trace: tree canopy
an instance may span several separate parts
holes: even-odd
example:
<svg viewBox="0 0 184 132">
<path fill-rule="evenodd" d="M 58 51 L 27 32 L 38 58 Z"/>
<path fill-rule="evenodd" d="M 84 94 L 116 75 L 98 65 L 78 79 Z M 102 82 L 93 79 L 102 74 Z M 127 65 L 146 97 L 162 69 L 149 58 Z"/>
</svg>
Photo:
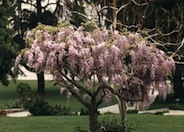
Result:
<svg viewBox="0 0 184 132">
<path fill-rule="evenodd" d="M 32 68 L 38 73 L 44 71 L 51 73 L 56 84 L 58 84 L 65 88 L 65 89 L 69 98 L 72 94 L 89 110 L 90 116 L 90 131 L 97 131 L 97 107 L 104 101 L 109 101 L 111 95 L 115 95 L 122 100 L 147 100 L 149 99 L 148 95 L 149 91 L 154 89 L 158 91 L 161 96 L 165 98 L 171 86 L 166 81 L 171 75 L 175 67 L 174 60 L 170 57 L 166 55 L 163 51 L 158 49 L 154 46 L 150 45 L 149 41 L 143 38 L 140 34 L 127 32 L 122 32 L 97 28 L 94 30 L 89 32 L 84 29 L 84 27 L 80 27 L 76 29 L 72 26 L 60 25 L 56 27 L 40 25 L 27 33 L 26 40 L 30 47 L 22 50 L 21 54 L 17 57 L 15 67 L 22 61 Z M 81 90 L 84 94 L 80 94 Z"/>
<path fill-rule="evenodd" d="M 8 85 L 9 81 L 8 80 L 8 75 L 13 76 L 12 72 L 11 71 L 12 66 L 13 68 L 15 57 L 16 59 L 16 44 L 13 40 L 12 38 L 13 34 L 12 30 L 8 27 L 10 26 L 8 20 L 10 17 L 11 11 L 12 13 L 12 8 L 10 7 L 9 2 L 8 0 L 3 0 L 1 4 L 0 5 L 0 74 L 0 81 L 1 81 L 3 85 Z"/>
</svg>

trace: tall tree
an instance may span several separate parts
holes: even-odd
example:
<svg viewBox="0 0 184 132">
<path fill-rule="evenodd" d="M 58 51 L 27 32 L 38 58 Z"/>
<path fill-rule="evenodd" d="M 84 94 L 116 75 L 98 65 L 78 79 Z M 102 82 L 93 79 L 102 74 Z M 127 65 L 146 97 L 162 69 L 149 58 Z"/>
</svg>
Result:
<svg viewBox="0 0 184 132">
<path fill-rule="evenodd" d="M 9 0 L 4 0 L 0 1 L 0 81 L 1 81 L 3 85 L 8 85 L 9 81 L 8 82 L 8 77 L 9 75 L 13 77 L 13 75 L 11 69 L 13 67 L 15 58 L 16 58 L 17 53 L 16 52 L 16 44 L 13 40 L 12 35 L 13 37 L 13 31 L 10 27 L 10 25 L 9 20 L 13 12 L 13 8 L 10 5 Z"/>
<path fill-rule="evenodd" d="M 24 35 L 27 30 L 34 28 L 40 23 L 48 25 L 53 25 L 51 26 L 57 25 L 58 19 L 67 21 L 71 23 L 77 27 L 81 25 L 81 23 L 85 21 L 85 17 L 82 15 L 86 13 L 85 12 L 84 2 L 83 1 L 73 0 L 75 1 L 68 0 L 60 1 L 62 0 L 57 0 L 50 2 L 49 0 L 47 1 L 43 1 L 39 0 L 31 1 L 17 0 L 16 3 L 17 10 L 18 14 L 15 18 L 15 24 L 14 28 L 16 29 L 18 34 L 15 37 L 16 42 L 20 44 L 19 50 L 20 48 L 20 50 L 26 47 L 26 43 L 24 41 Z M 44 80 L 44 72 L 39 72 L 41 73 L 37 74 L 38 84 L 37 93 L 40 95 L 44 95 L 45 91 Z M 52 8 L 53 12 L 50 11 L 47 7 L 51 6 L 49 5 L 55 5 L 55 8 Z M 29 5 L 30 9 L 25 9 L 22 5 Z M 23 64 L 27 70 L 31 71 L 35 71 Z M 43 7 L 43 2 L 46 3 Z M 69 12 L 65 13 L 67 9 Z M 31 9 L 33 9 L 35 10 L 31 10 Z"/>
<path fill-rule="evenodd" d="M 46 5 L 42 6 L 42 0 L 28 1 L 17 0 L 16 2 L 17 16 L 14 17 L 14 28 L 16 29 L 17 33 L 17 34 L 14 38 L 17 43 L 19 44 L 19 48 L 20 50 L 28 46 L 26 44 L 24 40 L 24 38 L 25 32 L 29 29 L 35 28 L 38 24 L 39 23 L 41 23 L 49 25 L 57 25 L 58 20 L 56 16 L 49 10 L 46 7 L 50 4 L 49 1 Z M 44 95 L 45 93 L 45 86 L 44 71 L 37 73 L 37 84 L 38 82 L 37 90 L 37 94 L 40 95 Z M 22 64 L 26 69 L 32 72 L 36 72 L 31 68 L 29 67 L 24 64 Z M 27 6 L 34 8 L 35 10 L 32 11 L 30 7 L 30 9 L 27 9 L 22 5 Z M 58 3 L 51 3 L 56 5 Z"/>
</svg>

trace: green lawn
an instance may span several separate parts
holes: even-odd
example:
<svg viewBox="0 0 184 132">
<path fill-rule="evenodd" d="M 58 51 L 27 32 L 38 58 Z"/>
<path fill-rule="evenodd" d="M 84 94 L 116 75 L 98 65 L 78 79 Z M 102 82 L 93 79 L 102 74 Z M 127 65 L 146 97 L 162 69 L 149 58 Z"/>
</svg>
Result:
<svg viewBox="0 0 184 132">
<path fill-rule="evenodd" d="M 54 82 L 48 81 L 45 82 L 46 88 L 46 92 L 45 99 L 48 100 L 49 103 L 56 104 L 62 104 L 60 105 L 71 107 L 71 110 L 74 111 L 79 111 L 79 110 L 84 107 L 73 97 L 69 101 L 66 97 L 66 95 L 62 95 L 59 93 L 60 87 L 58 86 L 54 86 L 53 83 Z M 0 86 L 0 108 L 6 107 L 6 105 L 10 106 L 15 100 L 19 99 L 19 96 L 16 91 L 16 84 L 11 81 L 8 87 L 1 85 Z M 17 80 L 17 84 L 21 82 L 28 83 L 31 87 L 33 94 L 37 95 L 36 94 L 37 86 L 37 81 L 35 80 Z"/>
<path fill-rule="evenodd" d="M 46 92 L 45 99 L 48 100 L 49 103 L 54 104 L 61 104 L 62 106 L 66 106 L 71 107 L 71 111 L 73 112 L 80 111 L 82 107 L 83 108 L 84 108 L 80 102 L 73 97 L 72 96 L 70 100 L 69 101 L 66 97 L 66 95 L 62 95 L 59 93 L 60 89 L 60 86 L 56 85 L 55 87 L 53 84 L 54 83 L 48 80 L 45 83 L 46 88 Z M 16 85 L 21 82 L 28 83 L 31 87 L 32 91 L 36 96 L 37 85 L 37 81 L 35 80 L 17 80 L 17 81 L 16 84 L 13 82 L 14 81 L 10 81 L 10 85 L 9 83 L 8 87 L 4 86 L 1 84 L 0 85 L 0 108 L 2 108 L 11 107 L 11 106 L 19 97 L 16 91 Z M 109 105 L 114 104 L 114 101 L 112 101 Z M 100 106 L 104 106 L 104 104 Z"/>
<path fill-rule="evenodd" d="M 55 85 L 54 87 L 53 82 L 47 80 L 46 83 L 46 94 L 45 98 L 50 102 L 48 103 L 57 104 L 62 104 L 60 105 L 71 107 L 71 111 L 80 111 L 81 107 L 82 109 L 83 107 L 73 96 L 70 101 L 66 97 L 66 95 L 61 95 L 59 94 L 60 86 Z M 19 97 L 16 91 L 16 84 L 11 81 L 10 80 L 10 85 L 7 87 L 6 87 L 1 84 L 0 85 L 0 108 L 2 108 L 11 107 L 11 106 Z M 172 104 L 176 104 L 173 100 L 173 93 L 171 93 L 165 101 L 163 101 L 158 98 L 156 100 L 150 107 L 150 109 L 161 108 L 170 107 L 168 106 Z M 21 82 L 28 83 L 31 87 L 34 94 L 36 93 L 37 87 L 37 81 L 35 80 L 17 80 L 17 84 Z M 109 105 L 113 104 L 117 101 L 112 101 Z M 180 104 L 184 106 L 184 103 L 180 103 Z M 105 105 L 103 104 L 102 104 L 101 107 Z"/>
<path fill-rule="evenodd" d="M 1 126 L 0 124 L 0 132 L 52 132 L 74 132 L 76 126 L 77 127 L 78 126 L 84 129 L 88 129 L 88 116 L 40 116 L 36 117 L 30 117 L 20 118 L 0 117 Z M 157 115 L 145 114 L 141 115 L 133 114 L 128 114 L 128 126 L 135 128 L 135 132 L 183 132 L 184 128 L 184 116 L 167 116 Z M 117 119 L 120 124 L 120 119 L 119 115 L 101 115 L 100 117 L 99 115 L 99 120 L 110 120 L 113 118 L 117 118 Z"/>
<path fill-rule="evenodd" d="M 183 132 L 184 130 L 184 124 L 183 126 L 184 120 L 184 116 L 172 116 L 154 115 L 144 114 L 142 115 L 129 115 L 128 117 L 128 121 L 130 125 L 131 123 L 133 127 L 136 128 L 137 132 Z"/>
<path fill-rule="evenodd" d="M 0 116 L 0 132 L 44 132 L 52 132 L 50 131 L 57 132 L 74 132 L 75 127 L 80 126 L 81 128 L 88 129 L 89 121 L 87 116 L 42 116 L 34 117 L 16 118 L 4 117 Z M 144 114 L 140 115 L 136 114 L 128 114 L 127 118 L 128 120 L 128 126 L 135 128 L 137 132 L 183 132 L 184 128 L 184 116 L 167 116 L 148 114 Z M 46 94 L 45 98 L 52 104 L 58 104 L 67 105 L 71 107 L 72 111 L 79 111 L 83 107 L 73 96 L 70 101 L 66 99 L 66 95 L 60 95 L 59 92 L 60 86 L 54 86 L 52 82 L 46 80 Z M 11 106 L 15 101 L 15 100 L 19 98 L 16 89 L 16 85 L 11 81 L 10 85 L 7 87 L 0 85 L 0 108 L 3 108 L 8 105 Z M 160 108 L 167 107 L 171 104 L 175 103 L 173 100 L 173 94 L 169 94 L 167 101 L 160 101 L 157 97 L 157 100 L 151 106 L 151 108 Z M 110 120 L 117 117 L 119 124 L 120 122 L 120 115 L 101 115 L 98 120 Z M 34 94 L 36 93 L 37 81 L 22 81 L 18 80 L 17 83 L 24 82 L 30 84 Z"/>
</svg>

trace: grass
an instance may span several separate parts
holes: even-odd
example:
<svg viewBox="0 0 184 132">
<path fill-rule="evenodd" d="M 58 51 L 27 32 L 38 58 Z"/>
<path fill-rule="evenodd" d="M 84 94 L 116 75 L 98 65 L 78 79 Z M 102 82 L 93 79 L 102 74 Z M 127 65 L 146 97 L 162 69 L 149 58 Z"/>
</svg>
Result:
<svg viewBox="0 0 184 132">
<path fill-rule="evenodd" d="M 76 126 L 79 124 L 80 127 L 88 129 L 88 124 L 87 126 L 86 121 L 88 121 L 88 117 L 80 117 L 80 118 L 76 116 L 46 116 L 42 117 L 33 117 L 19 118 L 1 117 L 0 116 L 1 127 L 0 132 L 44 132 L 52 132 L 50 131 L 57 132 L 73 132 Z"/>
<path fill-rule="evenodd" d="M 80 103 L 72 96 L 70 100 L 69 101 L 66 97 L 66 95 L 61 95 L 59 94 L 60 86 L 56 85 L 55 87 L 53 84 L 54 83 L 48 80 L 45 83 L 46 89 L 46 93 L 45 98 L 49 103 L 54 104 L 61 104 L 62 106 L 66 106 L 71 107 L 71 111 L 74 112 L 80 111 L 82 107 L 83 108 L 84 108 L 82 104 Z M 16 101 L 19 97 L 16 91 L 16 84 L 11 81 L 10 80 L 10 85 L 7 87 L 0 84 L 0 108 L 8 108 L 12 106 Z M 165 101 L 164 101 L 160 99 L 158 96 L 156 100 L 150 107 L 150 109 L 163 108 L 167 108 L 171 105 L 177 104 L 174 101 L 174 96 L 172 92 L 171 95 L 170 93 Z M 28 83 L 31 87 L 34 94 L 36 93 L 37 87 L 37 80 L 17 80 L 17 84 L 21 82 Z M 111 105 L 116 103 L 116 102 L 115 98 L 110 104 L 107 104 L 108 105 Z M 178 104 L 184 107 L 184 103 L 181 102 Z M 107 106 L 106 105 L 106 104 L 103 104 L 99 107 Z"/>
<path fill-rule="evenodd" d="M 174 97 L 174 93 L 173 92 L 169 94 L 168 95 L 166 99 L 167 100 L 164 100 L 159 97 L 158 96 L 153 104 L 151 104 L 150 109 L 167 108 L 169 108 L 171 106 L 178 105 L 182 107 L 184 107 L 184 101 L 179 101 L 181 102 L 177 103 L 173 100 L 175 100 Z"/>
<path fill-rule="evenodd" d="M 71 111 L 74 112 L 80 111 L 82 107 L 83 108 L 84 108 L 82 104 L 72 96 L 70 100 L 69 101 L 66 97 L 66 95 L 61 95 L 59 92 L 60 88 L 61 87 L 57 85 L 55 86 L 52 84 L 54 83 L 48 80 L 45 82 L 46 90 L 46 95 L 44 96 L 47 101 L 52 104 L 61 104 L 62 106 L 66 106 L 71 107 Z M 17 80 L 17 81 L 15 85 L 15 83 L 12 81 L 10 81 L 10 83 L 8 87 L 4 86 L 1 83 L 0 86 L 0 108 L 8 108 L 13 105 L 12 104 L 16 102 L 17 99 L 19 99 L 19 95 L 17 94 L 16 89 L 16 84 L 18 84 L 18 83 L 22 82 L 27 83 L 31 86 L 32 91 L 36 96 L 37 86 L 37 81 L 35 80 Z M 114 104 L 114 101 L 112 101 L 109 105 Z M 102 104 L 101 107 L 105 106 L 106 105 Z"/>
<path fill-rule="evenodd" d="M 13 118 L 0 116 L 0 121 L 1 123 L 0 128 L 0 132 L 43 132 L 41 131 L 48 132 L 52 131 L 57 132 L 74 132 L 75 127 L 80 127 L 88 130 L 89 121 L 88 116 L 42 116 L 32 117 L 34 116 L 23 118 Z M 172 132 L 174 131 L 179 132 L 183 132 L 184 128 L 183 121 L 184 123 L 184 116 L 168 116 L 148 114 L 140 114 L 142 115 L 134 114 L 128 114 L 127 118 L 128 122 L 128 126 L 135 128 L 137 132 L 162 132 L 160 131 L 168 132 Z M 52 104 L 60 104 L 71 107 L 72 111 L 79 111 L 83 107 L 73 96 L 70 101 L 67 100 L 65 95 L 60 96 L 59 92 L 60 86 L 54 86 L 52 82 L 46 80 L 46 94 L 45 98 Z M 0 109 L 7 105 L 11 106 L 19 97 L 16 91 L 16 85 L 12 81 L 8 87 L 0 85 Z M 155 102 L 150 107 L 151 109 L 156 108 L 163 108 L 167 107 L 172 104 L 176 104 L 173 100 L 173 94 L 171 93 L 165 101 L 160 101 L 158 97 Z M 120 124 L 120 115 L 100 115 L 98 120 L 107 120 L 112 121 L 110 120 L 116 118 Z M 25 81 L 18 80 L 17 83 L 21 82 L 28 83 L 31 87 L 35 94 L 37 89 L 37 81 L 33 80 Z M 180 105 L 184 105 L 181 102 Z"/>
<path fill-rule="evenodd" d="M 46 90 L 46 95 L 44 97 L 49 103 L 54 104 L 62 104 L 60 105 L 71 107 L 71 110 L 74 111 L 79 111 L 79 110 L 84 107 L 73 97 L 69 101 L 66 97 L 66 95 L 60 95 L 59 91 L 60 89 L 60 87 L 56 85 L 55 87 L 53 84 L 54 83 L 48 80 L 45 82 Z M 19 96 L 16 91 L 16 85 L 17 84 L 21 82 L 28 83 L 31 87 L 33 94 L 37 95 L 36 94 L 37 88 L 37 81 L 35 80 L 17 80 L 16 84 L 13 81 L 10 81 L 10 82 L 9 86 L 5 87 L 7 86 L 0 85 L 0 108 L 9 107 L 9 105 L 13 104 L 18 98 L 19 100 Z"/>
<path fill-rule="evenodd" d="M 49 131 L 58 132 L 74 132 L 74 131 L 76 127 L 80 127 L 83 129 L 88 129 L 88 123 L 89 125 L 88 116 L 39 116 L 37 117 L 16 118 L 4 117 L 0 117 L 1 127 L 0 132 L 44 132 L 51 132 Z M 160 115 L 144 114 L 140 115 L 136 114 L 128 114 L 128 121 L 127 125 L 130 127 L 135 128 L 135 132 L 174 132 L 172 131 L 179 132 L 183 132 L 184 128 L 183 121 L 184 123 L 184 116 L 164 116 Z M 100 117 L 99 115 L 99 120 L 109 120 L 116 118 L 119 124 L 120 122 L 120 116 L 118 115 L 101 115 Z"/>
<path fill-rule="evenodd" d="M 175 132 L 183 132 L 184 128 L 183 121 L 184 123 L 184 116 L 168 116 L 158 115 L 144 114 L 142 115 L 132 115 L 128 116 L 128 120 L 129 124 L 132 124 L 135 129 L 136 127 L 137 132 Z"/>
<path fill-rule="evenodd" d="M 49 103 L 54 104 L 61 104 L 62 106 L 66 106 L 71 107 L 71 111 L 74 112 L 80 111 L 82 107 L 83 108 L 84 108 L 82 104 L 72 96 L 70 100 L 69 101 L 66 97 L 66 95 L 61 95 L 59 94 L 60 86 L 56 85 L 55 87 L 53 84 L 54 83 L 48 80 L 45 83 L 46 89 L 46 93 L 45 98 Z M 10 85 L 7 87 L 0 84 L 0 108 L 8 108 L 12 106 L 19 97 L 16 91 L 16 84 L 11 81 L 10 80 Z M 172 105 L 172 106 L 177 104 L 174 101 L 174 97 L 173 92 L 170 94 L 169 94 L 165 101 L 161 100 L 158 96 L 156 100 L 150 107 L 150 109 L 165 108 L 167 108 Z M 21 82 L 28 83 L 31 87 L 34 94 L 36 93 L 37 87 L 37 80 L 17 80 L 17 84 Z M 110 104 L 103 104 L 99 107 L 105 107 L 103 106 L 111 105 L 116 103 L 116 102 L 115 98 Z M 180 102 L 179 105 L 181 105 L 183 108 L 184 106 L 184 102 Z"/>
</svg>

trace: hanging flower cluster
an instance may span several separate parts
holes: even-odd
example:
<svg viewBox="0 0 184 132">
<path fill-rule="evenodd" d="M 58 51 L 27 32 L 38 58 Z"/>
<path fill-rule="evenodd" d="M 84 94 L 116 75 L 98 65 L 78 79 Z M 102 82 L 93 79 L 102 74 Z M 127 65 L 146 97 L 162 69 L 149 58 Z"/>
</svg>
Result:
<svg viewBox="0 0 184 132">
<path fill-rule="evenodd" d="M 38 73 L 42 71 L 46 71 L 52 74 L 55 81 L 63 86 L 71 84 L 84 92 L 89 91 L 96 90 L 98 86 L 105 83 L 115 87 L 118 90 L 129 90 L 134 96 L 139 95 L 141 91 L 137 90 L 141 85 L 148 94 L 152 85 L 165 97 L 169 88 L 168 84 L 165 81 L 168 76 L 172 76 L 172 72 L 175 67 L 173 59 L 169 57 L 162 51 L 154 47 L 150 46 L 148 41 L 144 39 L 140 34 L 128 33 L 124 34 L 118 31 L 114 31 L 102 29 L 96 29 L 90 32 L 85 32 L 83 27 L 75 28 L 71 26 L 61 26 L 55 27 L 40 25 L 38 27 L 28 32 L 25 39 L 29 45 L 29 48 L 23 50 L 21 54 L 17 58 L 15 66 L 22 62 L 27 64 L 31 68 L 32 68 Z M 108 90 L 102 88 L 99 92 L 99 96 L 103 97 L 107 102 L 107 96 L 111 95 Z M 76 82 L 85 81 L 83 86 L 80 82 L 80 86 L 76 84 Z M 83 96 L 86 98 L 91 95 L 88 93 Z"/>
</svg>

